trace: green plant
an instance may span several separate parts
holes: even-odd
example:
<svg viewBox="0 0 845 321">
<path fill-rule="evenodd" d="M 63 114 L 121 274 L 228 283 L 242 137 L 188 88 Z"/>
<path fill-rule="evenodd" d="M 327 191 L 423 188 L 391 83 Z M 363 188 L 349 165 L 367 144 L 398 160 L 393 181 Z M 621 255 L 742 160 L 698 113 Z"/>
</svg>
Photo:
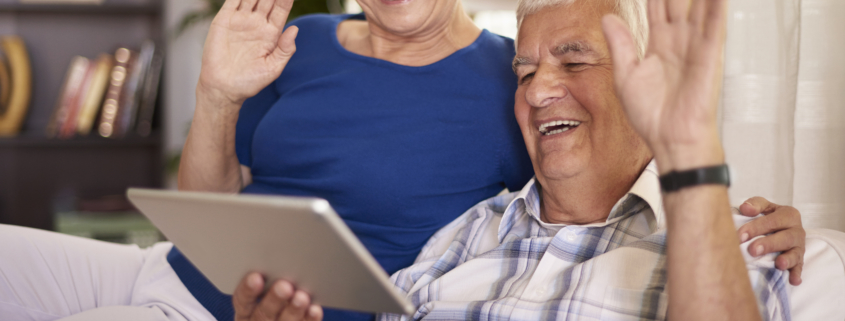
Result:
<svg viewBox="0 0 845 321">
<path fill-rule="evenodd" d="M 289 21 L 300 16 L 313 13 L 340 13 L 343 9 L 341 0 L 295 0 L 287 21 Z M 203 0 L 207 6 L 204 9 L 188 13 L 182 19 L 176 31 L 177 36 L 181 34 L 190 27 L 198 23 L 214 17 L 222 6 L 225 0 Z"/>
</svg>

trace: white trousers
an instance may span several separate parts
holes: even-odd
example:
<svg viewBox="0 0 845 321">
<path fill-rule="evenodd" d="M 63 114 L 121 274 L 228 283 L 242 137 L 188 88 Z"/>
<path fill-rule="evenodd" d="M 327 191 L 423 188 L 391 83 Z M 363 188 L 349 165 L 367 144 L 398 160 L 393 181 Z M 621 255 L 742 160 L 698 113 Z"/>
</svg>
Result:
<svg viewBox="0 0 845 321">
<path fill-rule="evenodd" d="M 146 249 L 141 249 L 134 245 L 120 245 L 34 229 L 0 224 L 0 320 L 53 320 L 60 319 L 68 321 L 87 320 L 180 320 L 214 320 L 213 316 L 192 296 L 167 262 L 166 256 L 172 247 L 171 243 L 163 242 Z"/>
</svg>

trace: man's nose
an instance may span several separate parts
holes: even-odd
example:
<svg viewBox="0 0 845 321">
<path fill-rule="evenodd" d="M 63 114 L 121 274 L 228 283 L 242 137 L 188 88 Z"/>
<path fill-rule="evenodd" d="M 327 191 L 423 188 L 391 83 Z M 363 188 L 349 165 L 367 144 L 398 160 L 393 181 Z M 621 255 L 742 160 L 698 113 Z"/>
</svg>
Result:
<svg viewBox="0 0 845 321">
<path fill-rule="evenodd" d="M 568 94 L 568 90 L 563 73 L 559 69 L 549 65 L 539 65 L 530 83 L 526 92 L 526 97 L 527 101 L 532 107 L 543 108 L 547 107 L 560 100 L 565 98 Z"/>
</svg>

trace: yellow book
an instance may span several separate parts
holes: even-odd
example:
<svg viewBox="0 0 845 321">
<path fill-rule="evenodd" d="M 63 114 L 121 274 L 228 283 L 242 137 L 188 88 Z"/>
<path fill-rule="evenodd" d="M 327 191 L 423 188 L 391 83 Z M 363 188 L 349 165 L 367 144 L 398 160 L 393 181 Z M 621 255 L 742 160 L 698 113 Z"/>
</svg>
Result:
<svg viewBox="0 0 845 321">
<path fill-rule="evenodd" d="M 82 135 L 88 135 L 93 127 L 98 113 L 102 104 L 106 90 L 109 84 L 110 74 L 113 67 L 114 60 L 113 56 L 106 54 L 101 54 L 97 60 L 95 69 L 87 92 L 82 103 L 78 118 L 77 127 L 77 132 Z"/>
</svg>

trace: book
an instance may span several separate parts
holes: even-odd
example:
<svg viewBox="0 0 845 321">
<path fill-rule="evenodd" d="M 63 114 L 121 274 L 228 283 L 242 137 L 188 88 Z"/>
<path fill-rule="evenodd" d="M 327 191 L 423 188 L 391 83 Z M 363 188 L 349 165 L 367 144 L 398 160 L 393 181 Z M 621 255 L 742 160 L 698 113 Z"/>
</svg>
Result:
<svg viewBox="0 0 845 321">
<path fill-rule="evenodd" d="M 65 123 L 69 121 L 71 114 L 75 112 L 78 104 L 80 92 L 84 84 L 86 75 L 88 73 L 90 61 L 86 57 L 76 56 L 72 58 L 67 72 L 55 107 L 51 118 L 46 130 L 47 137 L 58 137 Z"/>
<path fill-rule="evenodd" d="M 80 112 L 82 108 L 88 93 L 91 89 L 92 82 L 94 73 L 96 69 L 96 65 L 94 61 L 89 60 L 84 77 L 76 95 L 69 108 L 67 118 L 61 125 L 58 136 L 60 138 L 67 139 L 75 136 Z"/>
<path fill-rule="evenodd" d="M 92 129 L 97 116 L 103 101 L 106 90 L 109 84 L 110 74 L 114 64 L 114 56 L 107 54 L 101 54 L 93 65 L 94 70 L 90 80 L 90 85 L 80 107 L 79 115 L 76 124 L 76 131 L 81 135 L 88 135 Z"/>
<path fill-rule="evenodd" d="M 130 50 L 126 48 L 119 48 L 115 53 L 115 63 L 110 74 L 110 78 L 108 88 L 106 92 L 100 115 L 100 120 L 98 126 L 98 133 L 104 137 L 112 137 L 115 133 L 115 126 L 121 103 L 121 96 L 123 92 L 123 88 L 128 76 L 129 71 L 128 69 L 134 58 L 135 54 Z"/>
<path fill-rule="evenodd" d="M 136 133 L 143 137 L 149 136 L 152 130 L 152 125 L 156 102 L 158 94 L 160 80 L 164 59 L 161 50 L 155 50 L 144 82 L 140 105 L 138 112 L 138 120 L 136 126 Z"/>
<path fill-rule="evenodd" d="M 124 86 L 120 103 L 121 103 L 115 128 L 116 136 L 124 136 L 134 129 L 138 113 L 143 86 L 155 51 L 155 45 L 152 41 L 148 40 L 143 43 L 140 51 L 130 70 L 129 75 Z"/>
<path fill-rule="evenodd" d="M 4 36 L 0 38 L 0 45 L 9 63 L 11 89 L 4 113 L 0 114 L 0 136 L 13 136 L 18 134 L 22 126 L 24 118 L 29 108 L 32 92 L 32 73 L 29 55 L 24 42 L 20 37 L 14 36 Z"/>
</svg>

